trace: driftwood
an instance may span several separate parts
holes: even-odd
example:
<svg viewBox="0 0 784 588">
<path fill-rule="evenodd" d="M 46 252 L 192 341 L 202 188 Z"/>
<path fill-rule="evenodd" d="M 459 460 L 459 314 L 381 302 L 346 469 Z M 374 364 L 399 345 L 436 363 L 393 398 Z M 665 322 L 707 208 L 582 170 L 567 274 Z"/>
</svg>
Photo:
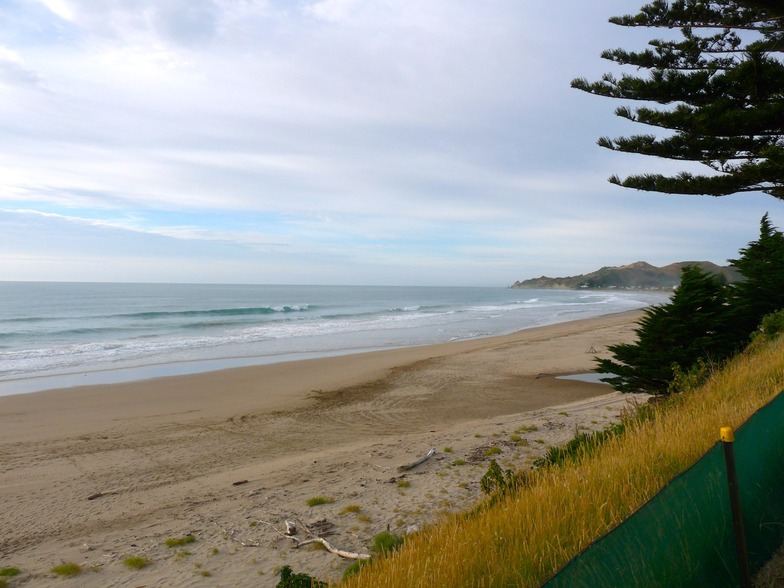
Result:
<svg viewBox="0 0 784 588">
<path fill-rule="evenodd" d="M 300 519 L 296 521 L 308 534 L 311 538 L 304 541 L 290 535 L 285 535 L 296 544 L 292 547 L 296 549 L 314 543 L 318 543 L 322 545 L 331 553 L 347 559 L 359 559 L 366 560 L 371 558 L 371 555 L 362 553 L 345 551 L 336 547 L 320 535 L 324 534 L 328 534 L 334 525 L 325 519 L 316 522 L 312 525 L 315 529 L 315 532 L 306 526 Z M 287 527 L 290 521 L 286 521 Z"/>
<path fill-rule="evenodd" d="M 436 452 L 436 448 L 431 448 L 427 453 L 427 454 L 413 462 L 398 467 L 396 470 L 400 472 L 405 471 L 412 469 L 417 466 L 434 456 Z"/>
<path fill-rule="evenodd" d="M 287 520 L 285 521 L 286 529 L 286 535 L 291 536 L 296 534 L 297 532 L 296 526 L 294 522 Z"/>
<path fill-rule="evenodd" d="M 315 537 L 304 541 L 300 541 L 293 537 L 289 537 L 296 542 L 295 548 L 299 548 L 314 543 L 320 543 L 330 552 L 343 558 L 350 559 L 359 559 L 364 560 L 371 559 L 371 555 L 355 552 L 350 552 L 339 549 L 334 546 L 325 539 L 321 537 Z"/>
</svg>

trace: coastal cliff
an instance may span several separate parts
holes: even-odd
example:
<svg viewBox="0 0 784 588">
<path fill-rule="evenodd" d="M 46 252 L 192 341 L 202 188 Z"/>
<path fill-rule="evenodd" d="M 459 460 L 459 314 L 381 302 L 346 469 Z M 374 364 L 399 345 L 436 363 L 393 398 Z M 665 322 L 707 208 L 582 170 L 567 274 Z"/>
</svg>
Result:
<svg viewBox="0 0 784 588">
<path fill-rule="evenodd" d="M 740 275 L 733 266 L 721 266 L 705 261 L 691 261 L 677 262 L 661 267 L 656 267 L 644 261 L 639 261 L 628 265 L 613 267 L 604 267 L 591 273 L 576 276 L 551 278 L 546 276 L 516 282 L 509 287 L 514 288 L 547 289 L 613 289 L 648 290 L 670 290 L 679 285 L 682 267 L 689 265 L 695 265 L 707 272 L 721 276 L 729 282 L 739 281 Z"/>
</svg>

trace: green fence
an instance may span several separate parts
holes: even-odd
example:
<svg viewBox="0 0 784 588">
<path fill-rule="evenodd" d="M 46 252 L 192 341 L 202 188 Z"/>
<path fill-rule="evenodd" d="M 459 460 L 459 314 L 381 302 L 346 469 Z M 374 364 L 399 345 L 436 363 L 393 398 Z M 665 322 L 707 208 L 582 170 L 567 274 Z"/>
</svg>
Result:
<svg viewBox="0 0 784 588">
<path fill-rule="evenodd" d="M 647 587 L 708 586 L 712 588 L 740 586 L 724 455 L 722 444 L 718 442 L 696 464 L 673 480 L 622 524 L 597 540 L 567 564 L 543 586 L 548 588 Z M 784 541 L 784 392 L 752 416 L 735 433 L 734 449 L 739 482 L 740 498 L 751 572 L 757 572 Z M 728 423 L 717 423 L 717 440 L 720 426 Z"/>
</svg>

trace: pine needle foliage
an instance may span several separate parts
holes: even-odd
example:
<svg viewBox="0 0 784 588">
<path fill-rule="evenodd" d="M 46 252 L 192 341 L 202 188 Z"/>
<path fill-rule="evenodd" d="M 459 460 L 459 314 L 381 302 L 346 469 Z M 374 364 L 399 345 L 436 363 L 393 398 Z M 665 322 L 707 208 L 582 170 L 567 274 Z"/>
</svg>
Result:
<svg viewBox="0 0 784 588">
<path fill-rule="evenodd" d="M 620 66 L 630 66 L 648 73 L 644 75 L 623 73 L 618 77 L 610 72 L 594 83 L 580 77 L 572 81 L 572 87 L 599 96 L 663 105 L 669 108 L 642 106 L 634 108 L 625 105 L 615 109 L 616 116 L 663 131 L 618 138 L 601 137 L 597 144 L 608 149 L 701 164 L 711 169 L 706 175 L 684 171 L 673 176 L 651 173 L 626 177 L 610 176 L 610 183 L 640 190 L 677 194 L 701 194 L 719 196 L 745 192 L 761 191 L 784 199 L 784 65 L 781 58 L 784 48 L 784 10 L 780 2 L 741 2 L 734 0 L 657 0 L 643 6 L 638 14 L 610 18 L 610 22 L 620 26 L 669 30 L 680 29 L 681 39 L 651 39 L 648 49 L 639 52 L 616 49 L 604 51 L 600 56 Z"/>
</svg>

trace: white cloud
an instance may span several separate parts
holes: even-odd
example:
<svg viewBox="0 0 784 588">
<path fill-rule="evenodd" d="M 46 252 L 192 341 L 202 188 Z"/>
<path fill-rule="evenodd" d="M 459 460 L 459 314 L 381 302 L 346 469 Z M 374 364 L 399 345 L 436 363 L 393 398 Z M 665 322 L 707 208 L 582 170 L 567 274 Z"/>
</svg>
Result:
<svg viewBox="0 0 784 588">
<path fill-rule="evenodd" d="M 320 0 L 304 7 L 303 11 L 308 14 L 317 18 L 332 22 L 344 21 L 361 3 L 360 0 Z"/>
<path fill-rule="evenodd" d="M 60 236 L 68 253 L 86 260 L 92 252 L 67 248 L 83 243 L 127 257 L 136 250 L 158 252 L 148 260 L 152 273 L 180 258 L 185 269 L 200 255 L 214 255 L 239 274 L 259 269 L 254 262 L 335 283 L 342 280 L 461 283 L 461 263 L 474 281 L 505 284 L 525 276 L 525 267 L 579 274 L 618 255 L 620 264 L 645 258 L 723 257 L 728 247 L 712 236 L 720 230 L 725 242 L 742 234 L 753 238 L 758 218 L 769 208 L 774 219 L 784 205 L 764 198 L 718 201 L 639 194 L 606 184 L 608 175 L 662 169 L 659 162 L 612 153 L 595 146 L 596 137 L 640 131 L 611 115 L 616 103 L 570 90 L 569 79 L 582 75 L 590 78 L 613 68 L 599 59 L 599 50 L 615 46 L 641 47 L 650 34 L 608 26 L 607 17 L 629 11 L 628 3 L 614 0 L 565 6 L 549 3 L 387 0 L 321 0 L 302 2 L 275 0 L 40 0 L 40 5 L 15 4 L 11 25 L 0 30 L 0 80 L 5 114 L 0 157 L 0 199 L 4 207 L 54 213 L 40 229 L 53 242 Z M 4 226 L 19 238 L 15 245 L 18 258 L 25 246 L 19 216 Z"/>
</svg>

